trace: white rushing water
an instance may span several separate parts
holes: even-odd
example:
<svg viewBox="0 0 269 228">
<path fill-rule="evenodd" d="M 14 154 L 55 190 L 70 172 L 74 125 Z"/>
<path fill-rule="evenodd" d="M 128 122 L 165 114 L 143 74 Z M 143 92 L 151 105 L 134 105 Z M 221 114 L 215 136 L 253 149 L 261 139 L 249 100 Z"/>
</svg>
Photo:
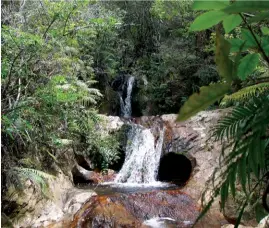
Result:
<svg viewBox="0 0 269 228">
<path fill-rule="evenodd" d="M 163 228 L 172 227 L 166 224 L 170 222 L 175 222 L 175 220 L 171 218 L 167 217 L 155 217 L 153 218 L 152 218 L 148 220 L 144 221 L 144 223 L 142 223 L 148 227 L 155 228 Z M 174 225 L 173 227 L 175 227 Z"/>
<path fill-rule="evenodd" d="M 139 184 L 146 183 L 156 183 L 157 173 L 159 165 L 160 158 L 162 153 L 162 147 L 163 143 L 164 129 L 160 130 L 160 135 L 155 147 L 155 140 L 153 135 L 150 130 L 151 129 L 146 129 L 139 125 L 133 124 L 130 129 L 128 133 L 128 139 L 126 149 L 126 155 L 124 163 L 122 168 L 114 181 L 117 183 Z"/>
<path fill-rule="evenodd" d="M 173 223 L 177 221 L 173 219 L 168 217 L 155 217 L 153 218 L 152 218 L 143 222 L 143 224 L 147 226 L 147 227 L 154 228 L 172 228 L 177 227 L 175 223 Z M 183 221 L 183 224 L 186 225 L 193 225 L 193 222 L 189 221 Z"/>
<path fill-rule="evenodd" d="M 132 101 L 132 91 L 135 80 L 136 79 L 132 76 L 128 78 L 127 85 L 127 92 L 125 100 L 123 99 L 122 94 L 119 94 L 120 99 L 121 113 L 122 116 L 127 118 L 131 116 L 132 112 L 131 99 Z"/>
</svg>

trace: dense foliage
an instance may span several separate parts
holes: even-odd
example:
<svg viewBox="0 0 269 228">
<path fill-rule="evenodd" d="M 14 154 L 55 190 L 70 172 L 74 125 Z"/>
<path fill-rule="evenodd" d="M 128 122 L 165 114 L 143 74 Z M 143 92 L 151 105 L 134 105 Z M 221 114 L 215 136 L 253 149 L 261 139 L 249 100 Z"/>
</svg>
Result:
<svg viewBox="0 0 269 228">
<path fill-rule="evenodd" d="M 205 208 L 201 216 L 208 210 L 217 196 L 221 196 L 221 208 L 224 209 L 230 192 L 235 198 L 239 182 L 245 195 L 240 203 L 238 217 L 235 227 L 239 225 L 245 208 L 250 204 L 254 204 L 257 220 L 261 219 L 261 214 L 266 215 L 265 210 L 269 213 L 268 201 L 269 187 L 269 137 L 268 133 L 269 125 L 269 88 L 269 48 L 268 17 L 269 3 L 264 1 L 237 1 L 233 3 L 226 1 L 211 2 L 201 1 L 195 1 L 192 7 L 196 10 L 211 10 L 198 16 L 190 27 L 193 32 L 209 28 L 222 22 L 223 27 L 217 26 L 215 50 L 217 68 L 221 79 L 218 83 L 213 83 L 206 87 L 200 88 L 200 92 L 192 95 L 185 103 L 178 116 L 179 120 L 184 120 L 224 97 L 221 105 L 235 105 L 227 116 L 222 118 L 212 131 L 212 136 L 217 140 L 221 140 L 223 147 L 223 153 L 220 157 L 220 163 L 211 180 L 214 188 L 208 187 L 205 191 L 203 197 Z M 220 34 L 225 32 L 225 38 Z M 258 208 L 262 205 L 264 210 Z"/>
<path fill-rule="evenodd" d="M 17 2 L 3 2 L 2 7 L 2 101 L 2 164 L 2 193 L 7 193 L 7 189 L 13 185 L 18 189 L 22 189 L 26 179 L 30 179 L 32 183 L 44 189 L 46 185 L 46 179 L 52 177 L 39 170 L 51 173 L 55 168 L 54 164 L 59 164 L 67 146 L 76 154 L 87 156 L 96 167 L 103 168 L 107 167 L 118 159 L 118 143 L 115 137 L 102 135 L 98 130 L 102 124 L 102 120 L 97 113 L 97 102 L 103 97 L 98 89 L 92 87 L 95 83 L 93 71 L 93 61 L 99 53 L 97 49 L 99 44 L 98 34 L 101 26 L 108 21 L 114 26 L 117 21 L 107 13 L 106 18 L 99 20 L 92 18 L 92 5 L 85 1 L 80 1 L 76 3 L 43 1 L 39 2 L 33 1 L 28 1 L 23 3 Z"/>
<path fill-rule="evenodd" d="M 2 66 L 1 71 L 2 119 L 2 172 L 2 191 L 5 196 L 14 188 L 22 190 L 27 179 L 46 195 L 47 180 L 53 177 L 57 166 L 61 166 L 61 159 L 69 151 L 76 156 L 83 156 L 90 160 L 94 168 L 106 169 L 119 159 L 119 144 L 116 136 L 102 135 L 103 120 L 98 113 L 118 115 L 120 107 L 118 93 L 127 75 L 135 76 L 136 81 L 133 93 L 133 115 L 156 115 L 166 113 L 175 113 L 180 109 L 179 120 L 185 120 L 201 110 L 218 106 L 223 107 L 231 107 L 231 112 L 219 122 L 212 131 L 212 137 L 222 141 L 224 152 L 220 158 L 220 167 L 216 172 L 212 180 L 215 187 L 208 190 L 211 194 L 205 210 L 206 212 L 217 195 L 221 195 L 221 205 L 223 209 L 229 192 L 234 196 L 239 182 L 245 197 L 242 202 L 238 223 L 245 207 L 253 198 L 268 211 L 268 137 L 269 55 L 268 2 L 264 1 L 178 1 L 60 1 L 42 0 L 40 1 L 2 1 Z"/>
</svg>

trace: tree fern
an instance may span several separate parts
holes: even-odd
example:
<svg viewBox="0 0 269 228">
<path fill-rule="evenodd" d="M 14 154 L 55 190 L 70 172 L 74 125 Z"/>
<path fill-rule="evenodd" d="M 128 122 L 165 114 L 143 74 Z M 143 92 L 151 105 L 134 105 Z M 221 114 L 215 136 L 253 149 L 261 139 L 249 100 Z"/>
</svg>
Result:
<svg viewBox="0 0 269 228">
<path fill-rule="evenodd" d="M 269 82 L 264 82 L 258 84 L 246 87 L 230 95 L 226 95 L 223 99 L 221 103 L 222 106 L 228 103 L 233 102 L 240 102 L 245 101 L 250 98 L 255 96 L 260 95 L 264 93 L 269 91 Z"/>
</svg>

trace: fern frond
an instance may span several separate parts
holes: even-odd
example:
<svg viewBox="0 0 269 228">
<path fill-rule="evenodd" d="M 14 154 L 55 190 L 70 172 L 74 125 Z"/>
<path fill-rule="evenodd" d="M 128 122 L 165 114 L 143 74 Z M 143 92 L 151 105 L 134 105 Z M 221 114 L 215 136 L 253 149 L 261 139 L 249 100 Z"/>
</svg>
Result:
<svg viewBox="0 0 269 228">
<path fill-rule="evenodd" d="M 89 88 L 87 84 L 81 81 L 77 81 L 76 84 L 81 90 L 83 95 L 82 96 L 78 101 L 82 106 L 87 107 L 91 107 L 89 106 L 93 105 L 97 104 L 97 100 L 103 96 L 98 89 L 94 88 Z M 95 81 L 88 81 L 88 83 L 92 84 Z"/>
<path fill-rule="evenodd" d="M 85 97 L 79 101 L 80 104 L 85 107 L 89 107 L 94 104 L 98 104 L 97 103 L 96 99 L 95 99 L 90 96 L 89 97 Z"/>
<path fill-rule="evenodd" d="M 93 85 L 94 84 L 98 83 L 98 81 L 96 80 L 89 80 L 84 83 L 87 84 L 89 86 Z"/>
<path fill-rule="evenodd" d="M 221 104 L 222 106 L 229 102 L 237 102 L 244 101 L 250 98 L 259 95 L 257 94 L 262 94 L 269 91 L 269 82 L 263 82 L 265 83 L 261 83 L 254 85 L 246 87 L 230 95 L 224 95 L 226 96 L 222 99 Z"/>
<path fill-rule="evenodd" d="M 98 96 L 99 97 L 103 97 L 103 96 L 98 89 L 92 88 L 88 88 L 88 93 L 94 95 Z"/>
<path fill-rule="evenodd" d="M 226 116 L 218 122 L 218 124 L 214 128 L 212 132 L 216 140 L 231 139 L 232 139 L 237 135 L 238 135 L 241 130 L 245 127 L 248 122 L 249 119 L 253 117 L 253 115 L 255 115 L 256 108 L 252 105 L 248 105 L 244 107 L 240 106 L 235 108 Z"/>
<path fill-rule="evenodd" d="M 50 174 L 34 169 L 18 167 L 12 167 L 7 173 L 8 186 L 9 185 L 13 185 L 15 189 L 21 192 L 24 190 L 25 186 L 25 181 L 30 180 L 32 184 L 36 187 L 40 188 L 41 192 L 45 195 L 47 194 L 48 188 L 48 180 L 54 179 L 56 177 Z"/>
<path fill-rule="evenodd" d="M 220 157 L 219 167 L 217 167 L 212 176 L 212 184 L 209 184 L 203 195 L 210 194 L 210 199 L 207 198 L 207 202 L 202 202 L 203 205 L 208 205 L 204 208 L 208 210 L 207 206 L 212 204 L 212 201 L 218 193 L 221 197 L 221 207 L 223 210 L 230 190 L 234 198 L 236 194 L 235 185 L 236 180 L 239 180 L 245 195 L 246 200 L 251 196 L 256 187 L 262 182 L 265 175 L 268 171 L 269 157 L 268 139 L 269 119 L 269 95 L 264 95 L 257 98 L 255 96 L 243 106 L 240 106 L 233 109 L 227 116 L 223 117 L 212 131 L 214 137 L 218 140 L 228 139 L 228 144 L 224 146 L 222 155 Z M 245 206 L 241 205 L 240 211 L 238 219 L 238 225 L 242 216 Z M 255 179 L 255 184 L 253 183 L 253 179 Z M 206 200 L 205 198 L 201 200 Z"/>
</svg>

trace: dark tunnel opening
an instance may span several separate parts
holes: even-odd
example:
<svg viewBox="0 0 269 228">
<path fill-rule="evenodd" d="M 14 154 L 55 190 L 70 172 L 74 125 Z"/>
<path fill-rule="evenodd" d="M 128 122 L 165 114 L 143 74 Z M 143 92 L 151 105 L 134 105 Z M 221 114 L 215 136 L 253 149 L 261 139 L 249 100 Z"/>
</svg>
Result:
<svg viewBox="0 0 269 228">
<path fill-rule="evenodd" d="M 190 160 L 184 155 L 171 152 L 165 155 L 161 158 L 158 173 L 158 180 L 160 181 L 167 182 L 171 182 L 178 185 L 182 185 L 186 183 L 190 177 L 191 176 L 192 168 L 192 164 Z"/>
</svg>

